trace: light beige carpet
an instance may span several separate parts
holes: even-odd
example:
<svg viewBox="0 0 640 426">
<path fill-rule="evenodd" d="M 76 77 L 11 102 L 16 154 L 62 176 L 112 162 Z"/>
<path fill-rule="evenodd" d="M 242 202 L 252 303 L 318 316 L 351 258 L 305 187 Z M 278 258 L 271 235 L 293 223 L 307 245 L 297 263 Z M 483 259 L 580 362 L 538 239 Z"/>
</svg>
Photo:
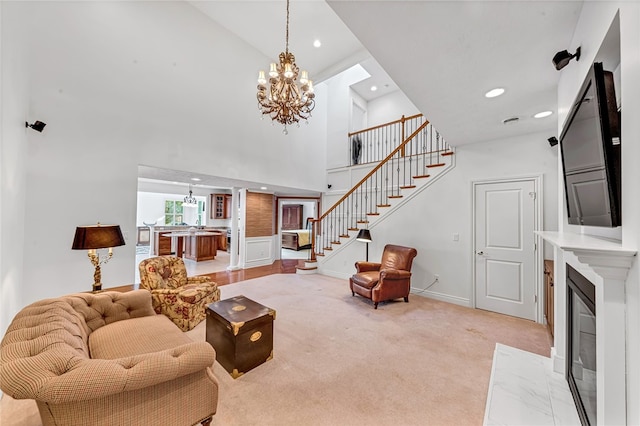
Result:
<svg viewBox="0 0 640 426">
<path fill-rule="evenodd" d="M 532 322 L 483 311 L 466 308 L 412 295 L 408 304 L 401 301 L 382 304 L 375 310 L 370 302 L 357 296 L 352 298 L 347 281 L 318 275 L 283 274 L 264 277 L 221 287 L 222 299 L 242 294 L 278 311 L 274 325 L 274 358 L 235 380 L 217 363 L 214 370 L 220 381 L 220 399 L 213 425 L 482 425 L 494 349 L 497 342 L 543 355 L 549 356 L 549 338 L 545 328 Z M 0 413 L 3 426 L 16 425 L 35 426 L 40 424 L 34 402 L 12 401 L 5 396 Z M 196 340 L 204 340 L 205 322 L 187 333 Z"/>
</svg>

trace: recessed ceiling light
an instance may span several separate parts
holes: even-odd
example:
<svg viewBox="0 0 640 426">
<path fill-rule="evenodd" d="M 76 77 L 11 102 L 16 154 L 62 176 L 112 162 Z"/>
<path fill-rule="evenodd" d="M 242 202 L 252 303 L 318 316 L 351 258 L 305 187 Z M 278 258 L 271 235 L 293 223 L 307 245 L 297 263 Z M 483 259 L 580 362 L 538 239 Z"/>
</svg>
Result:
<svg viewBox="0 0 640 426">
<path fill-rule="evenodd" d="M 377 86 L 373 85 L 374 86 L 371 86 L 370 90 L 373 91 L 377 91 Z"/>
<path fill-rule="evenodd" d="M 316 39 L 315 41 L 314 39 L 313 46 L 317 48 L 321 47 L 322 44 L 320 40 Z"/>
<path fill-rule="evenodd" d="M 264 186 L 260 187 L 261 190 L 267 190 L 268 188 Z"/>
<path fill-rule="evenodd" d="M 543 111 L 534 115 L 534 118 L 542 118 L 547 117 L 553 114 L 553 112 L 551 111 Z"/>
<path fill-rule="evenodd" d="M 485 97 L 490 98 L 496 97 L 502 95 L 505 91 L 505 89 L 503 88 L 495 88 L 485 93 Z"/>
<path fill-rule="evenodd" d="M 192 181 L 201 181 L 201 179 L 199 178 L 191 178 Z"/>
</svg>

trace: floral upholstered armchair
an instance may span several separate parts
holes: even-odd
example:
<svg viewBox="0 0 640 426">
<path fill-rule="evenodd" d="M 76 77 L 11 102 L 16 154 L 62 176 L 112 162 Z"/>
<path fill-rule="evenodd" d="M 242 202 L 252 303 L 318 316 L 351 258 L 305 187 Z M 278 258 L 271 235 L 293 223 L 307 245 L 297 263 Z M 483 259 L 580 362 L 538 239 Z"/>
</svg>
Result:
<svg viewBox="0 0 640 426">
<path fill-rule="evenodd" d="M 160 256 L 143 260 L 139 265 L 140 279 L 140 288 L 151 291 L 153 306 L 156 313 L 165 315 L 184 331 L 191 330 L 205 318 L 207 305 L 220 299 L 220 291 L 215 283 L 208 277 L 200 276 L 188 277 L 183 259 L 173 256 Z"/>
</svg>

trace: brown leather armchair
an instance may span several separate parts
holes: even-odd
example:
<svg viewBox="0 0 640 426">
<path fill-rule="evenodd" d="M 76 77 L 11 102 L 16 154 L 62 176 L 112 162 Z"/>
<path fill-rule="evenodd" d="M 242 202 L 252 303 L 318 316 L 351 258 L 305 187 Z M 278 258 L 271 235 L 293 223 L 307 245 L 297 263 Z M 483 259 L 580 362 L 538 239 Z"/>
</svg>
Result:
<svg viewBox="0 0 640 426">
<path fill-rule="evenodd" d="M 411 268 L 413 260 L 417 254 L 416 249 L 402 246 L 387 244 L 384 249 L 381 263 L 367 262 L 355 262 L 357 273 L 350 278 L 350 287 L 353 295 L 358 294 L 372 300 L 376 310 L 379 302 L 400 298 L 407 302 L 410 291 Z"/>
</svg>

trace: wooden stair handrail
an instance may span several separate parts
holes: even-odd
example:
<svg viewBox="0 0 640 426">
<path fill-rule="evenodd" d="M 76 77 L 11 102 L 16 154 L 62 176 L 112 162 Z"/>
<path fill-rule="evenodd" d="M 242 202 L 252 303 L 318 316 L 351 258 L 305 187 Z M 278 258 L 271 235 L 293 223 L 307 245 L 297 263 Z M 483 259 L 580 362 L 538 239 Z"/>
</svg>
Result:
<svg viewBox="0 0 640 426">
<path fill-rule="evenodd" d="M 350 132 L 348 133 L 348 137 L 363 133 L 380 128 L 389 126 L 395 124 L 400 123 L 423 116 L 423 114 L 418 114 L 411 116 L 407 117 L 403 116 L 400 119 L 396 120 L 383 124 L 360 130 L 354 132 Z"/>
<path fill-rule="evenodd" d="M 322 220 L 340 204 L 353 193 L 367 180 L 376 172 L 380 169 L 396 154 L 423 129 L 430 123 L 426 119 L 425 122 L 421 125 L 408 137 L 385 158 L 354 186 L 330 208 L 320 217 L 317 219 L 312 219 L 312 222 L 318 222 Z"/>
</svg>

